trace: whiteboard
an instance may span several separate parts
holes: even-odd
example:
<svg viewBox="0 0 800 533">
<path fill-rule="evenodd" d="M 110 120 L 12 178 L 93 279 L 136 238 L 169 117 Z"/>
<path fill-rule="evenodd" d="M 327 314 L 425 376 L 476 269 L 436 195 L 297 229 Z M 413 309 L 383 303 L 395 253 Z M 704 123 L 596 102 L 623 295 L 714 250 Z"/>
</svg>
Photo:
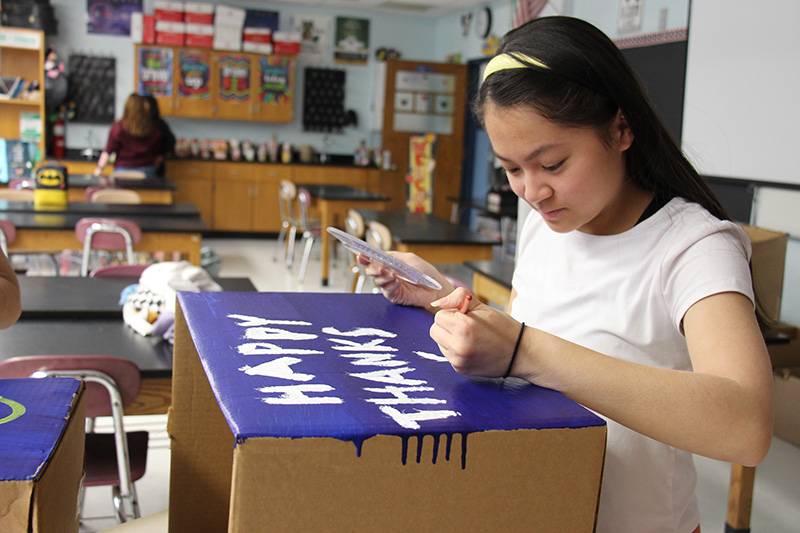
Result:
<svg viewBox="0 0 800 533">
<path fill-rule="evenodd" d="M 786 183 L 800 184 L 800 166 L 797 161 L 800 150 L 800 82 L 800 32 L 796 29 L 800 16 L 800 2 L 777 0 L 754 2 L 747 0 L 703 0 L 691 2 L 682 144 L 685 153 L 702 174 Z"/>
</svg>

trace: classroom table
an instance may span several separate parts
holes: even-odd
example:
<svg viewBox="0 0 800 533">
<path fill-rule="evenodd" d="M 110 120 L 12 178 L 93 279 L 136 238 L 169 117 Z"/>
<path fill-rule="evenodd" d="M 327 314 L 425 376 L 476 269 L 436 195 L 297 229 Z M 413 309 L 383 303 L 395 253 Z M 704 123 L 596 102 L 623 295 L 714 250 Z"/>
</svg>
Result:
<svg viewBox="0 0 800 533">
<path fill-rule="evenodd" d="M 139 225 L 142 231 L 141 241 L 135 246 L 133 250 L 151 252 L 180 252 L 193 264 L 200 265 L 201 256 L 200 252 L 202 233 L 209 229 L 200 216 L 172 216 L 136 214 L 136 205 L 130 205 L 127 213 L 120 209 L 113 213 L 113 217 L 131 220 Z M 24 253 L 34 253 L 38 252 L 57 253 L 65 249 L 81 249 L 74 228 L 79 220 L 89 215 L 83 213 L 63 212 L 20 212 L 0 211 L 0 218 L 8 220 L 15 224 L 17 231 L 16 239 L 8 245 L 9 252 Z"/>
<path fill-rule="evenodd" d="M 414 253 L 431 263 L 459 263 L 470 260 L 490 260 L 493 256 L 493 247 L 500 244 L 498 240 L 478 233 L 467 228 L 429 214 L 395 210 L 387 211 L 364 210 L 358 209 L 367 224 L 371 221 L 381 222 L 391 231 L 393 239 L 392 250 Z"/>
<path fill-rule="evenodd" d="M 115 179 L 113 186 L 120 188 L 130 189 L 137 192 L 145 203 L 152 203 L 171 204 L 174 200 L 174 193 L 178 189 L 173 180 L 166 178 L 149 180 Z M 70 174 L 67 179 L 68 187 L 68 198 L 70 202 L 84 200 L 86 187 L 106 185 L 109 177 L 105 176 L 101 178 L 92 174 Z"/>
<path fill-rule="evenodd" d="M 127 286 L 138 282 L 138 278 L 96 278 L 19 276 L 22 300 L 22 314 L 20 320 L 9 328 L 0 331 L 0 359 L 28 355 L 115 355 L 136 361 L 142 373 L 142 387 L 135 401 L 125 409 L 125 414 L 165 414 L 171 401 L 172 345 L 160 337 L 142 337 L 123 322 L 119 301 L 122 290 Z M 217 282 L 227 291 L 252 292 L 256 289 L 248 278 L 217 278 Z"/>
<path fill-rule="evenodd" d="M 486 260 L 482 261 L 467 261 L 463 264 L 473 271 L 472 284 L 472 291 L 476 298 L 485 303 L 493 302 L 502 309 L 506 309 L 510 299 L 514 266 L 514 260 Z"/>
<path fill-rule="evenodd" d="M 34 202 L 0 200 L 0 212 L 19 213 L 52 213 L 81 214 L 85 216 L 104 217 L 128 216 L 132 215 L 141 216 L 190 217 L 200 217 L 200 212 L 196 205 L 189 203 L 175 203 L 171 204 L 155 203 L 128 204 L 106 203 L 78 201 L 70 202 L 64 206 L 36 206 Z"/>
<path fill-rule="evenodd" d="M 343 185 L 298 184 L 297 188 L 304 188 L 309 191 L 314 206 L 319 212 L 321 227 L 321 277 L 323 286 L 328 286 L 330 263 L 330 250 L 331 238 L 325 228 L 332 226 L 344 230 L 344 219 L 349 208 L 379 210 L 390 200 L 388 196 L 378 194 L 365 190 Z"/>
</svg>

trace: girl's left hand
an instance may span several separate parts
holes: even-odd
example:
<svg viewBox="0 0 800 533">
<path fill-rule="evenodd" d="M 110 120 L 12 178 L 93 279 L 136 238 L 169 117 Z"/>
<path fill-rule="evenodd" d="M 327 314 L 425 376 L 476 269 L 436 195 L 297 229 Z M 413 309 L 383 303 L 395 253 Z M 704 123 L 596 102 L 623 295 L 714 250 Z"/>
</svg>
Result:
<svg viewBox="0 0 800 533">
<path fill-rule="evenodd" d="M 502 377 L 508 368 L 519 333 L 521 324 L 509 315 L 473 299 L 464 313 L 460 312 L 460 307 L 466 299 L 467 289 L 459 288 L 430 305 L 439 308 L 429 334 L 456 371 L 466 375 L 492 377 Z"/>
</svg>

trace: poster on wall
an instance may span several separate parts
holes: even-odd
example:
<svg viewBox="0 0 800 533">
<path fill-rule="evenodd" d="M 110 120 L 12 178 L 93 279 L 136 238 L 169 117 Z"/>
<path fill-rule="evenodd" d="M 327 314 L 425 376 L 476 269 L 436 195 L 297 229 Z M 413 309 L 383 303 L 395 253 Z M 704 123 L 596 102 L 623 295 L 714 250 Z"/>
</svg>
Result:
<svg viewBox="0 0 800 533">
<path fill-rule="evenodd" d="M 206 100 L 210 98 L 210 77 L 211 53 L 204 51 L 191 51 L 181 50 L 179 54 L 179 75 L 178 92 L 180 97 L 199 100 Z"/>
<path fill-rule="evenodd" d="M 249 100 L 250 96 L 250 84 L 251 62 L 249 56 L 233 55 L 220 56 L 218 61 L 219 67 L 219 97 L 223 100 L 244 102 Z"/>
<path fill-rule="evenodd" d="M 291 75 L 293 63 L 293 58 L 282 56 L 260 56 L 259 65 L 259 101 L 266 103 L 278 103 L 291 100 Z"/>
<path fill-rule="evenodd" d="M 359 65 L 366 65 L 369 54 L 369 20 L 344 17 L 337 17 L 336 22 L 335 36 L 334 59 L 336 63 L 343 63 Z"/>
<path fill-rule="evenodd" d="M 408 194 L 407 207 L 410 212 L 431 213 L 432 211 L 434 173 L 436 164 L 436 135 L 432 133 L 417 135 L 410 135 L 409 140 L 409 172 L 406 178 L 408 185 Z"/>
<path fill-rule="evenodd" d="M 87 33 L 92 34 L 99 34 L 123 36 L 130 36 L 131 18 L 133 13 L 142 13 L 142 0 L 87 0 Z"/>
<path fill-rule="evenodd" d="M 330 33 L 331 17 L 322 15 L 309 15 L 301 14 L 293 16 L 293 31 L 301 35 L 301 39 L 299 60 L 308 63 L 323 62 L 328 59 L 330 51 Z"/>
<path fill-rule="evenodd" d="M 139 82 L 137 90 L 138 94 L 149 95 L 156 97 L 172 97 L 173 57 L 173 51 L 171 48 L 153 47 L 141 47 L 139 50 L 138 67 L 139 71 L 138 76 Z"/>
</svg>

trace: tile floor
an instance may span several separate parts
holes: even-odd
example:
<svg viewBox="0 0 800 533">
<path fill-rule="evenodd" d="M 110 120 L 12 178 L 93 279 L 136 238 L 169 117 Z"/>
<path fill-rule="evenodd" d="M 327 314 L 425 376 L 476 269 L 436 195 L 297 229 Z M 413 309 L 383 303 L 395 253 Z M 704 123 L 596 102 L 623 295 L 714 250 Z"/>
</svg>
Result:
<svg viewBox="0 0 800 533">
<path fill-rule="evenodd" d="M 776 437 L 765 462 L 757 468 L 750 530 L 754 533 L 787 533 L 800 531 L 800 448 Z M 332 269 L 330 287 L 322 287 L 319 282 L 320 255 L 312 256 L 305 282 L 301 285 L 296 278 L 297 268 L 288 272 L 283 262 L 273 262 L 275 239 L 214 239 L 204 239 L 204 244 L 214 249 L 221 258 L 221 276 L 235 277 L 248 276 L 259 291 L 305 291 L 312 292 L 341 291 L 344 285 L 343 269 Z M 143 516 L 162 511 L 168 507 L 169 443 L 166 431 L 166 415 L 160 416 L 130 417 L 126 420 L 128 427 L 147 428 L 150 432 L 150 447 L 147 474 L 136 484 Z M 698 483 L 697 492 L 700 504 L 703 533 L 724 532 L 730 471 L 730 464 L 697 456 Z M 102 487 L 87 489 L 85 501 L 85 516 L 111 515 L 110 491 Z M 100 531 L 115 524 L 113 519 L 90 520 L 82 531 Z M 457 276 L 465 274 L 459 268 L 448 272 Z"/>
</svg>

